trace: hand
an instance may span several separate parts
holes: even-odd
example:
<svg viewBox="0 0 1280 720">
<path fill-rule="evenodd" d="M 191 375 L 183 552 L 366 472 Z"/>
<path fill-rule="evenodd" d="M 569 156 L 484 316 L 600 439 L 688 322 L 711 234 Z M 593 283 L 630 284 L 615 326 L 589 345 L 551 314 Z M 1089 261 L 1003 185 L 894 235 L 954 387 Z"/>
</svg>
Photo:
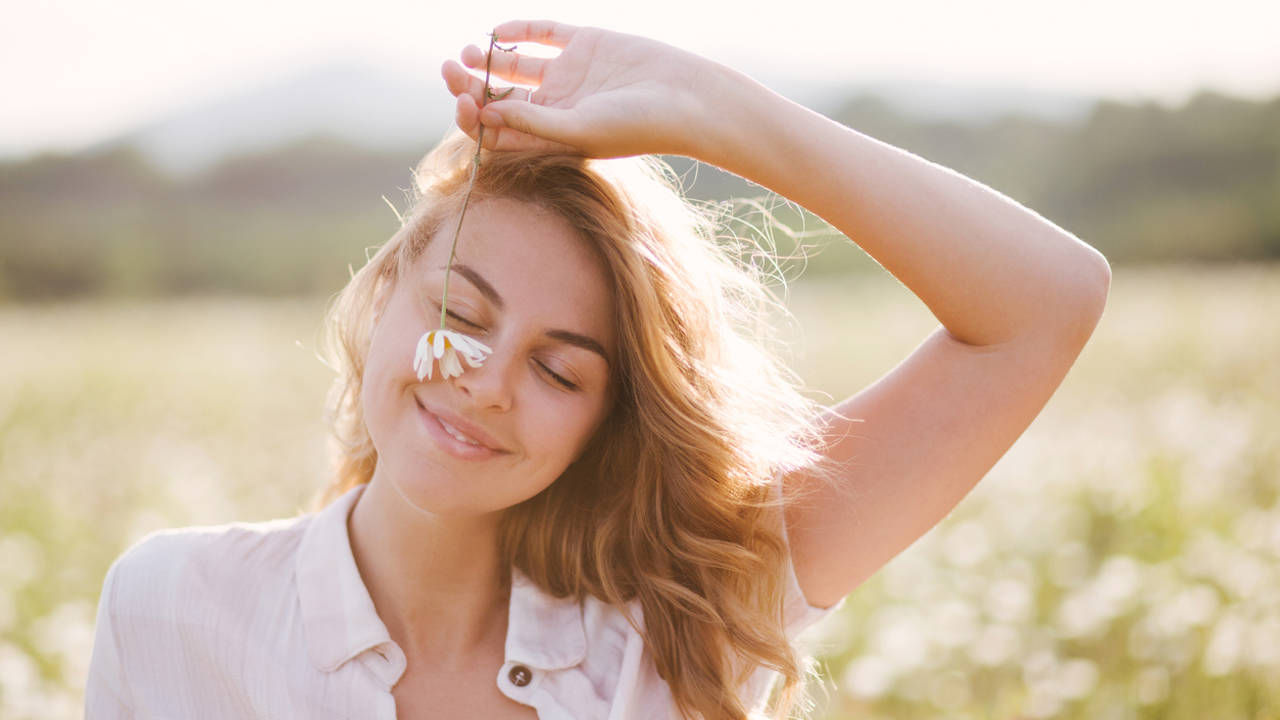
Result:
<svg viewBox="0 0 1280 720">
<path fill-rule="evenodd" d="M 504 99 L 492 99 L 482 108 L 483 77 L 475 77 L 455 61 L 446 61 L 441 71 L 449 91 L 457 97 L 456 120 L 459 127 L 473 138 L 484 123 L 483 146 L 494 150 L 557 149 L 601 158 L 656 153 L 693 155 L 699 137 L 698 124 L 705 122 L 721 74 L 716 71 L 719 66 L 698 56 L 649 39 L 594 28 L 578 27 L 550 21 L 511 21 L 494 28 L 499 45 L 532 42 L 562 49 L 557 58 L 538 58 L 495 48 L 490 69 L 492 94 L 500 97 L 505 90 L 492 81 L 498 79 L 535 88 L 516 87 Z M 483 72 L 489 51 L 470 45 L 462 51 L 461 60 L 468 67 Z"/>
</svg>

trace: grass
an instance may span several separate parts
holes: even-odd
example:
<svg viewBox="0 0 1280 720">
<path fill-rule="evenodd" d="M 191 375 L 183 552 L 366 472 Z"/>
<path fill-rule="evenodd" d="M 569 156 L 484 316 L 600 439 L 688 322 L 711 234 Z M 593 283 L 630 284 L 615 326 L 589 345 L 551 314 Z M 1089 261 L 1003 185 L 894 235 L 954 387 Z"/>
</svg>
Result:
<svg viewBox="0 0 1280 720">
<path fill-rule="evenodd" d="M 1280 718 L 1280 344 L 1280 266 L 1116 269 L 1107 312 L 1089 346 L 1040 417 L 954 513 L 855 592 L 844 611 L 824 624 L 821 655 L 831 680 L 822 718 Z M 209 299 L 0 307 L 0 373 L 0 670 L 0 719 L 79 717 L 97 597 L 107 565 L 134 540 L 157 528 L 291 515 L 326 479 L 322 402 L 330 374 L 312 354 L 324 300 Z M 801 323 L 785 329 L 797 370 L 817 390 L 835 399 L 857 391 L 904 358 L 937 324 L 922 303 L 886 275 L 861 275 L 796 285 L 790 302 Z"/>
</svg>

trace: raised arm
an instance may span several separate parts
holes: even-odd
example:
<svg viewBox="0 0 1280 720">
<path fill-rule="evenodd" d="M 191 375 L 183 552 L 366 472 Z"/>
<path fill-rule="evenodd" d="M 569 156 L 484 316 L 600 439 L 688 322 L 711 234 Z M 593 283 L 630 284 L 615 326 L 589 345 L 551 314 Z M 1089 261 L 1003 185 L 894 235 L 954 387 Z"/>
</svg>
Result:
<svg viewBox="0 0 1280 720">
<path fill-rule="evenodd" d="M 644 38 L 547 22 L 515 22 L 496 28 L 501 41 L 547 43 L 563 49 L 555 60 L 533 60 L 512 52 L 495 53 L 493 66 L 498 76 L 538 87 L 480 108 L 478 82 L 454 62 L 444 67 L 445 80 L 458 99 L 458 125 L 473 134 L 477 118 L 499 131 L 485 136 L 494 147 L 565 146 L 593 156 L 662 153 L 686 155 L 734 172 L 808 208 L 855 242 L 927 304 L 941 324 L 904 362 L 829 413 L 826 455 L 840 467 L 835 484 L 818 483 L 815 475 L 801 471 L 786 478 L 786 486 L 807 485 L 806 500 L 788 507 L 787 519 L 797 577 L 812 605 L 831 606 L 949 513 L 1026 429 L 1060 384 L 1099 321 L 1110 284 L 1110 269 L 1102 254 L 1018 203 L 962 175 L 836 123 L 782 97 L 730 68 Z M 466 65 L 483 67 L 484 54 L 473 47 L 462 54 Z"/>
</svg>

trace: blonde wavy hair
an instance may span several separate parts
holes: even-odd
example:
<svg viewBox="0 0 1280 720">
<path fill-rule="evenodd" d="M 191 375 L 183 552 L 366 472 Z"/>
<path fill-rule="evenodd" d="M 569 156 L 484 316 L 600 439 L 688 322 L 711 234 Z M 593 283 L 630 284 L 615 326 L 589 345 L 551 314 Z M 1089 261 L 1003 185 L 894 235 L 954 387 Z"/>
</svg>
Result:
<svg viewBox="0 0 1280 720">
<path fill-rule="evenodd" d="M 505 511 L 500 532 L 500 556 L 552 596 L 584 599 L 588 594 L 620 608 L 637 598 L 643 613 L 642 635 L 683 716 L 712 719 L 748 717 L 741 688 L 758 667 L 778 671 L 768 713 L 777 719 L 810 709 L 805 683 L 815 664 L 788 639 L 783 623 L 787 554 L 781 523 L 781 498 L 771 485 L 787 469 L 816 466 L 819 407 L 800 392 L 794 378 L 770 350 L 767 315 L 779 305 L 746 243 L 720 233 L 716 214 L 685 201 L 671 167 L 654 157 L 594 161 L 573 155 L 523 152 L 484 153 L 471 202 L 497 196 L 532 203 L 557 213 L 593 245 L 613 286 L 619 363 L 611 380 L 614 404 L 581 456 L 541 493 Z M 414 197 L 398 232 L 376 252 L 329 305 L 321 343 L 326 359 L 337 372 L 326 410 L 336 439 L 335 479 L 312 503 L 316 509 L 371 478 L 378 458 L 361 412 L 362 376 L 372 328 L 374 298 L 396 282 L 448 220 L 456 221 L 469 180 L 475 143 L 457 131 L 424 157 L 414 173 Z"/>
</svg>

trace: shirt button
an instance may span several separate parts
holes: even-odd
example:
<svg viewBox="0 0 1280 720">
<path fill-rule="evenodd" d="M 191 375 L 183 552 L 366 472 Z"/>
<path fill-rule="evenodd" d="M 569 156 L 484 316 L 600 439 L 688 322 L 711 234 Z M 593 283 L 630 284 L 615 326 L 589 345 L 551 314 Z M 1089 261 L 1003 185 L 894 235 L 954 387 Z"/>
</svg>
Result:
<svg viewBox="0 0 1280 720">
<path fill-rule="evenodd" d="M 519 687 L 523 687 L 529 684 L 532 678 L 532 672 L 528 667 L 518 664 L 512 667 L 509 672 L 508 677 L 512 684 Z"/>
</svg>

